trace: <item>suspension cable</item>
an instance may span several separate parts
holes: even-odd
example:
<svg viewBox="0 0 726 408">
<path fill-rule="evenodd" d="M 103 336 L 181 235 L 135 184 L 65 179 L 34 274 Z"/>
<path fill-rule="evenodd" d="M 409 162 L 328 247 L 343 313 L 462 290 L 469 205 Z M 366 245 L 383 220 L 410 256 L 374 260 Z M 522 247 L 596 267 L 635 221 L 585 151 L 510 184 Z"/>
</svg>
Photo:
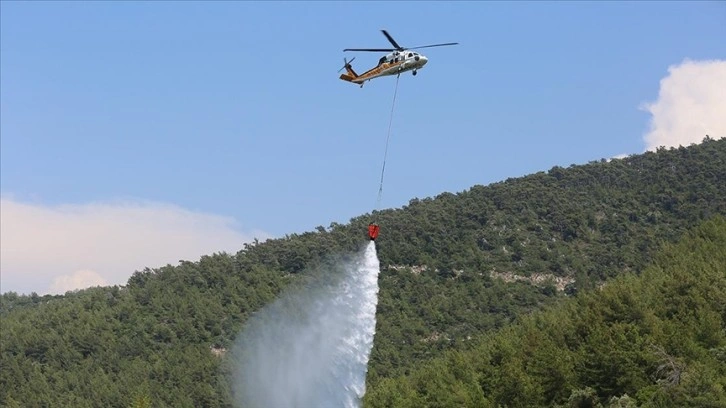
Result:
<svg viewBox="0 0 726 408">
<path fill-rule="evenodd" d="M 400 77 L 400 73 L 397 77 L 394 92 L 393 100 L 390 114 L 388 130 L 386 139 L 385 150 L 382 168 L 379 189 L 375 209 L 378 209 L 380 205 L 382 197 L 384 176 L 386 164 L 389 142 L 391 134 L 392 123 L 398 87 Z"/>
</svg>

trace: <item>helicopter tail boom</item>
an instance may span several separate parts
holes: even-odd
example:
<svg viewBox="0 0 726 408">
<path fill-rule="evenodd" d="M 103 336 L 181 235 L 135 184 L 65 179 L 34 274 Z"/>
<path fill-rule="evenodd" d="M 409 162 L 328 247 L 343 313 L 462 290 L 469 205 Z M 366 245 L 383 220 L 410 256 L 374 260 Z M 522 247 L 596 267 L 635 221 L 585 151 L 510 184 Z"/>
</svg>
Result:
<svg viewBox="0 0 726 408">
<path fill-rule="evenodd" d="M 350 82 L 355 82 L 353 81 L 359 77 L 359 76 L 353 69 L 351 64 L 349 63 L 353 61 L 354 60 L 348 61 L 344 59 L 344 67 L 342 68 L 345 68 L 346 72 L 345 74 L 341 74 L 340 79 Z"/>
<path fill-rule="evenodd" d="M 350 82 L 354 82 L 357 77 L 358 77 L 357 75 L 341 74 L 340 79 Z"/>
</svg>

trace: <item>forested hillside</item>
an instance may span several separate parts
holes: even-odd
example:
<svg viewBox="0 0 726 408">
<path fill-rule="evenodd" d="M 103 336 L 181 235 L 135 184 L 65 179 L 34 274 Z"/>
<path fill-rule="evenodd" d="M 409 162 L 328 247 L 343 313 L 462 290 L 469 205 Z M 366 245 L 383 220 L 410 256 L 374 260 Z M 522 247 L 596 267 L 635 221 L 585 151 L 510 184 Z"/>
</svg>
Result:
<svg viewBox="0 0 726 408">
<path fill-rule="evenodd" d="M 639 274 L 663 244 L 675 242 L 689 229 L 717 214 L 726 215 L 726 140 L 706 140 L 699 145 L 562 168 L 475 188 L 457 194 L 445 193 L 434 198 L 414 199 L 405 207 L 357 217 L 345 225 L 335 224 L 302 234 L 247 245 L 236 254 L 212 254 L 201 259 L 136 272 L 124 287 L 95 288 L 59 296 L 22 296 L 6 292 L 0 299 L 0 357 L 0 403 L 9 406 L 93 406 L 126 407 L 135 402 L 152 402 L 154 406 L 231 406 L 226 350 L 250 314 L 272 300 L 283 287 L 297 281 L 327 257 L 359 250 L 366 240 L 365 227 L 372 218 L 382 226 L 378 244 L 381 266 L 377 332 L 369 366 L 369 386 L 382 398 L 398 376 L 417 372 L 422 363 L 453 349 L 464 351 L 480 347 L 482 336 L 509 325 L 517 317 L 570 298 L 587 299 L 593 288 L 620 274 Z M 488 393 L 499 383 L 479 383 L 488 401 L 502 401 Z M 577 388 L 580 382 L 570 380 L 558 393 Z"/>
<path fill-rule="evenodd" d="M 726 407 L 726 253 L 726 218 L 718 216 L 689 233 L 676 245 L 666 244 L 654 263 L 639 275 L 628 273 L 611 280 L 601 289 L 582 294 L 547 310 L 520 317 L 517 322 L 490 336 L 478 338 L 474 347 L 464 352 L 454 350 L 421 365 L 408 376 L 383 380 L 366 394 L 367 407 L 480 407 L 513 406 L 612 407 Z"/>
</svg>

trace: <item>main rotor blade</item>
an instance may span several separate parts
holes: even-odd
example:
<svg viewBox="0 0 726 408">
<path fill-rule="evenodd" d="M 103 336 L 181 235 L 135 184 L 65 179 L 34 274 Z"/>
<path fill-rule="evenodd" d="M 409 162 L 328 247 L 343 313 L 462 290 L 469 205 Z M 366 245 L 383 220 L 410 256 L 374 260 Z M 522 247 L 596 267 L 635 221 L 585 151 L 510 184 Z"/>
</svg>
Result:
<svg viewBox="0 0 726 408">
<path fill-rule="evenodd" d="M 396 50 L 401 50 L 403 49 L 389 34 L 386 30 L 381 30 L 382 32 L 393 46 L 394 46 Z"/>
<path fill-rule="evenodd" d="M 430 45 L 407 48 L 412 50 L 414 49 L 417 49 L 442 46 L 458 45 L 458 42 L 453 42 L 455 43 L 446 43 Z"/>
<path fill-rule="evenodd" d="M 390 49 L 345 49 L 342 51 L 361 51 L 380 52 L 386 52 L 393 51 L 396 49 L 392 49 L 388 48 Z"/>
</svg>

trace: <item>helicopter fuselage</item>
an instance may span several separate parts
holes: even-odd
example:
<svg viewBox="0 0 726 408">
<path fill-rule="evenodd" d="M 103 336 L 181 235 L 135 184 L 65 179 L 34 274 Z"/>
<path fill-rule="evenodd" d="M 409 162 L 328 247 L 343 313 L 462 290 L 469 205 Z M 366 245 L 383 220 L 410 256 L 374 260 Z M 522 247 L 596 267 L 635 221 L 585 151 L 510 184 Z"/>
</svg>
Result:
<svg viewBox="0 0 726 408">
<path fill-rule="evenodd" d="M 380 58 L 377 66 L 359 75 L 353 69 L 350 63 L 344 57 L 344 68 L 347 72 L 341 75 L 340 79 L 361 85 L 366 81 L 382 76 L 399 75 L 404 72 L 409 71 L 416 75 L 418 69 L 423 68 L 428 61 L 427 57 L 414 51 L 415 49 L 453 45 L 457 45 L 459 43 L 446 43 L 434 44 L 408 48 L 400 46 L 388 33 L 386 30 L 381 30 L 384 35 L 394 48 L 348 48 L 342 51 L 384 52 L 389 51 L 389 53 Z"/>
<path fill-rule="evenodd" d="M 384 76 L 397 75 L 409 71 L 414 71 L 414 76 L 418 69 L 423 68 L 428 61 L 427 57 L 419 53 L 406 50 L 401 51 L 394 51 L 382 57 L 379 61 L 377 66 L 357 76 L 350 78 L 350 82 L 361 84 L 373 78 Z"/>
<path fill-rule="evenodd" d="M 406 50 L 401 51 L 395 51 L 388 54 L 380 59 L 378 67 L 384 66 L 383 73 L 380 75 L 393 75 L 408 71 L 415 70 L 422 68 L 428 61 L 427 57 L 416 52 Z"/>
</svg>

